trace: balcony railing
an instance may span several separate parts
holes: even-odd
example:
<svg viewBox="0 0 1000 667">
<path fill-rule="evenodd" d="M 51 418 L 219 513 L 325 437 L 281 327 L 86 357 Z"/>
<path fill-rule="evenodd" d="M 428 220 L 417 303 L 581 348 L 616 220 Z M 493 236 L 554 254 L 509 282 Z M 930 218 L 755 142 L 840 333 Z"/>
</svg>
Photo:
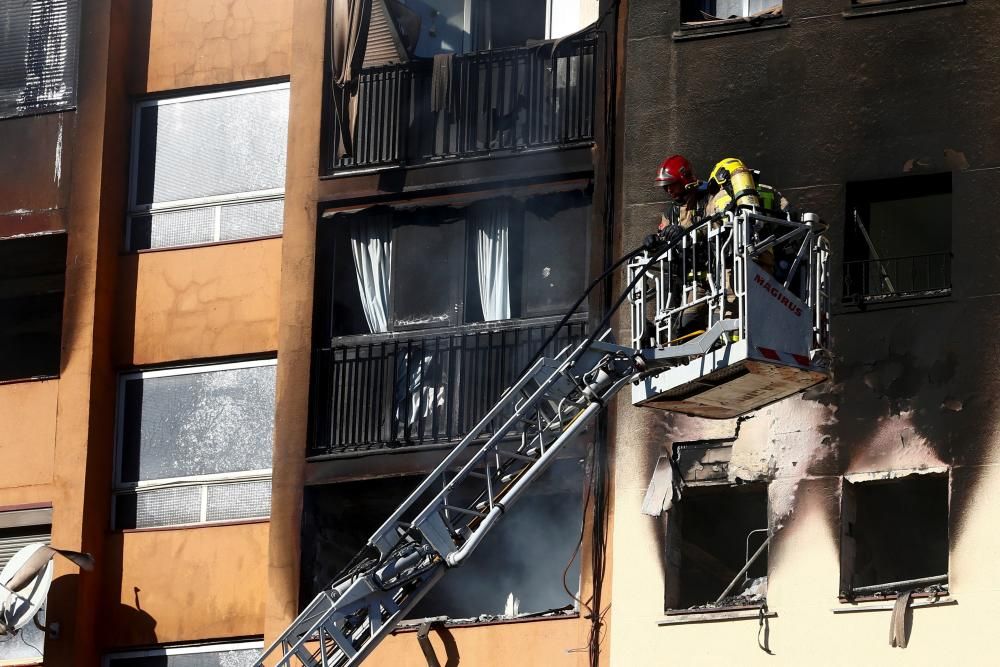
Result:
<svg viewBox="0 0 1000 667">
<path fill-rule="evenodd" d="M 354 337 L 334 346 L 317 350 L 314 365 L 312 436 L 310 455 L 329 454 L 459 441 L 490 409 L 503 392 L 511 384 L 554 328 L 554 323 L 534 324 L 515 321 L 487 329 L 480 325 L 413 335 Z M 585 336 L 586 321 L 576 320 L 564 327 L 546 352 L 551 355 Z"/>
<path fill-rule="evenodd" d="M 342 170 L 425 163 L 446 158 L 479 156 L 499 151 L 514 151 L 590 142 L 594 139 L 595 94 L 597 83 L 597 33 L 561 43 L 553 56 L 554 41 L 526 47 L 507 48 L 453 56 L 448 81 L 438 80 L 444 91 L 436 108 L 432 103 L 432 88 L 435 75 L 432 61 L 425 59 L 403 64 L 366 69 L 360 75 L 354 143 L 356 155 L 339 159 L 328 149 L 325 170 L 327 174 Z M 327 114 L 329 124 L 339 123 L 334 114 Z"/>
<path fill-rule="evenodd" d="M 951 253 L 946 252 L 912 256 L 844 262 L 844 286 L 843 303 L 857 305 L 899 299 L 941 296 L 949 294 L 951 289 Z"/>
</svg>

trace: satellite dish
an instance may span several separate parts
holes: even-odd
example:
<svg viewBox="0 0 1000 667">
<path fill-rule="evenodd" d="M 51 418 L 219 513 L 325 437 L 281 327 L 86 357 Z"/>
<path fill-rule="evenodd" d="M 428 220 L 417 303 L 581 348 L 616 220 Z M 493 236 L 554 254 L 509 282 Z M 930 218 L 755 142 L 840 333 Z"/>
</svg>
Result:
<svg viewBox="0 0 1000 667">
<path fill-rule="evenodd" d="M 12 634 L 27 625 L 44 604 L 51 582 L 54 565 L 51 554 L 44 554 L 48 557 L 42 565 L 33 567 L 35 571 L 28 576 L 15 577 L 28 563 L 34 555 L 36 561 L 41 560 L 44 551 L 48 547 L 39 543 L 26 545 L 15 554 L 0 572 L 0 619 L 0 634 Z M 16 587 L 23 581 L 23 585 L 13 590 L 8 587 L 12 582 Z"/>
<path fill-rule="evenodd" d="M 45 602 L 52 578 L 54 567 L 53 557 L 57 554 L 64 556 L 85 570 L 92 570 L 94 563 L 90 554 L 58 549 L 39 543 L 34 543 L 21 548 L 8 562 L 0 572 L 0 635 L 15 633 L 31 621 Z"/>
</svg>

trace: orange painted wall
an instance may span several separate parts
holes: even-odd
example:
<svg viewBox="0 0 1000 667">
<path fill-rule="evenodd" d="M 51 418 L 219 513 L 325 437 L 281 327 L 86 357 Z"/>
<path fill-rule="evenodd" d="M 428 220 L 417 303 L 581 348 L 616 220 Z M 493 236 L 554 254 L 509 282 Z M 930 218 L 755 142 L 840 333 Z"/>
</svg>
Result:
<svg viewBox="0 0 1000 667">
<path fill-rule="evenodd" d="M 140 531 L 111 534 L 107 548 L 105 570 L 106 585 L 103 644 L 109 648 L 262 634 L 267 561 L 268 523 L 254 523 L 184 529 Z"/>
<path fill-rule="evenodd" d="M 287 75 L 289 71 L 291 39 L 292 4 L 290 0 L 142 0 L 134 15 L 137 55 L 146 66 L 135 73 L 134 86 L 148 93 L 189 87 L 211 85 Z M 148 37 L 148 60 L 145 54 L 144 37 Z"/>
<path fill-rule="evenodd" d="M 574 667 L 584 664 L 580 657 L 586 658 L 587 651 L 580 638 L 581 619 L 566 618 L 465 627 L 455 627 L 442 630 L 433 630 L 429 635 L 439 661 L 443 665 L 459 664 L 480 667 L 502 667 L 516 665 L 520 667 Z M 426 664 L 414 631 L 388 636 L 365 663 L 365 667 L 394 667 Z"/>
<path fill-rule="evenodd" d="M 266 352 L 277 349 L 278 296 L 280 283 L 281 239 L 265 240 L 145 253 L 123 257 L 119 273 L 116 359 L 120 366 L 135 366 L 163 362 Z"/>
<path fill-rule="evenodd" d="M 47 502 L 51 502 L 58 390 L 58 379 L 47 381 L 15 383 L 0 386 L 0 459 L 6 462 L 3 474 L 3 485 L 0 489 L 0 506 Z"/>
</svg>

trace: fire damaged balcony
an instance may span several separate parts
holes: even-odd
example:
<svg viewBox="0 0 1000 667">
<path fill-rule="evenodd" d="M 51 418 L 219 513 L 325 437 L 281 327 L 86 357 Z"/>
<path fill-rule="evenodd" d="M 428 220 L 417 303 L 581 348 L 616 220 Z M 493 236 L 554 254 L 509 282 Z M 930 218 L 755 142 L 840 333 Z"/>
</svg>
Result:
<svg viewBox="0 0 1000 667">
<path fill-rule="evenodd" d="M 555 321 L 532 322 L 512 321 L 465 326 L 419 334 L 352 337 L 316 351 L 314 362 L 314 428 L 310 455 L 317 455 L 457 442 L 491 409 L 500 395 L 516 378 L 554 328 Z M 585 315 L 564 327 L 545 351 L 550 355 L 586 337 Z"/>
<path fill-rule="evenodd" d="M 345 92 L 327 115 L 324 175 L 360 169 L 427 164 L 449 159 L 483 157 L 506 153 L 586 145 L 594 140 L 597 76 L 599 70 L 598 35 L 594 32 L 565 40 L 549 40 L 529 45 L 450 55 L 443 58 L 419 58 L 406 62 L 362 69 L 357 84 L 356 121 L 353 133 L 353 155 L 338 157 L 331 138 L 341 133 L 341 121 L 332 109 L 350 106 Z"/>
</svg>

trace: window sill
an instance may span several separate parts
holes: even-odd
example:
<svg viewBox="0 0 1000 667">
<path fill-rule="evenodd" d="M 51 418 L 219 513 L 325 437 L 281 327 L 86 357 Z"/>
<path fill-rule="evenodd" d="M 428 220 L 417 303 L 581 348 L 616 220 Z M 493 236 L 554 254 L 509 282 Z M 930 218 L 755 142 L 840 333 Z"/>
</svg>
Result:
<svg viewBox="0 0 1000 667">
<path fill-rule="evenodd" d="M 895 605 L 895 595 L 887 601 L 866 601 L 844 602 L 838 607 L 833 608 L 829 611 L 835 614 L 854 613 L 878 611 L 892 611 Z M 915 597 L 911 600 L 910 608 L 921 608 L 958 605 L 958 601 L 952 597 L 947 595 L 935 598 L 931 596 Z"/>
<path fill-rule="evenodd" d="M 257 524 L 270 522 L 270 517 L 257 518 L 240 520 L 224 520 L 212 522 L 208 522 L 147 527 L 141 528 L 121 528 L 113 529 L 112 532 L 124 534 L 187 530 Z"/>
<path fill-rule="evenodd" d="M 843 16 L 848 19 L 889 14 L 941 7 L 965 4 L 967 0 L 878 0 L 852 6 L 843 12 Z"/>
<path fill-rule="evenodd" d="M 787 27 L 791 24 L 785 16 L 775 16 L 773 17 L 742 18 L 682 24 L 681 28 L 672 34 L 673 41 L 683 41 L 706 38 Z"/>
<path fill-rule="evenodd" d="M 420 626 L 426 622 L 430 622 L 437 627 L 445 627 L 450 629 L 459 628 L 516 624 L 532 622 L 574 619 L 579 619 L 580 615 L 576 610 L 570 611 L 543 612 L 548 615 L 535 615 L 527 614 L 515 617 L 496 616 L 483 621 L 481 617 L 465 619 L 452 619 L 446 616 L 417 619 L 411 619 L 403 621 L 393 630 L 393 634 L 398 634 L 418 631 Z"/>
<path fill-rule="evenodd" d="M 119 252 L 120 256 L 135 255 L 142 255 L 146 254 L 172 251 L 185 250 L 237 244 L 276 239 L 280 239 L 284 236 L 281 234 L 235 239 L 223 240 L 204 243 L 136 249 L 137 250 L 128 250 L 124 249 Z"/>
<path fill-rule="evenodd" d="M 757 620 L 761 618 L 761 608 L 757 606 L 740 606 L 742 607 L 717 608 L 702 610 L 673 610 L 667 611 L 667 617 L 656 622 L 658 626 L 721 622 L 739 620 Z M 762 615 L 766 618 L 777 618 L 777 612 L 768 610 Z"/>
<path fill-rule="evenodd" d="M 938 290 L 933 290 L 917 293 L 868 297 L 841 299 L 840 306 L 843 312 L 857 312 L 872 309 L 877 309 L 893 307 L 923 305 L 942 302 L 951 300 L 952 294 L 951 287 Z"/>
</svg>

